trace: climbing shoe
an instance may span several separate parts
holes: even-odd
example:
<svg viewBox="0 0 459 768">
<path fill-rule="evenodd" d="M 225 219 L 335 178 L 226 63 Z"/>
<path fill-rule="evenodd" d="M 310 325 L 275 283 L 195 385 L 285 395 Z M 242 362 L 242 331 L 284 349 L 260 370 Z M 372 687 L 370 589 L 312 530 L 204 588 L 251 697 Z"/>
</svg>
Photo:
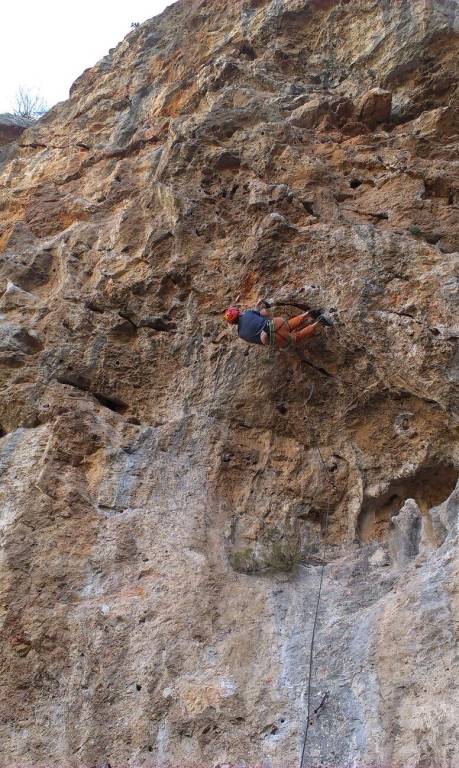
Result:
<svg viewBox="0 0 459 768">
<path fill-rule="evenodd" d="M 309 314 L 315 320 L 328 327 L 332 327 L 333 323 L 329 317 L 328 318 L 323 309 L 316 310 L 309 310 Z"/>
<path fill-rule="evenodd" d="M 316 321 L 320 322 L 323 325 L 328 327 L 332 327 L 333 326 L 333 322 L 324 314 L 320 314 L 316 317 Z"/>
</svg>

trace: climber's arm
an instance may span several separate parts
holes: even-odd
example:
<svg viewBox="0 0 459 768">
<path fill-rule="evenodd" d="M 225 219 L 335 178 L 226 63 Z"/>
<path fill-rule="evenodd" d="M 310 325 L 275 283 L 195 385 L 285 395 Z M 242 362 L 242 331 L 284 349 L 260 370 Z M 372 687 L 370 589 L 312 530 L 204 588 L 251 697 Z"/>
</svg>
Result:
<svg viewBox="0 0 459 768">
<path fill-rule="evenodd" d="M 270 316 L 270 314 L 268 310 L 270 305 L 268 301 L 264 299 L 261 299 L 257 302 L 256 307 L 257 311 L 259 311 L 262 316 L 266 316 L 266 317 Z"/>
</svg>

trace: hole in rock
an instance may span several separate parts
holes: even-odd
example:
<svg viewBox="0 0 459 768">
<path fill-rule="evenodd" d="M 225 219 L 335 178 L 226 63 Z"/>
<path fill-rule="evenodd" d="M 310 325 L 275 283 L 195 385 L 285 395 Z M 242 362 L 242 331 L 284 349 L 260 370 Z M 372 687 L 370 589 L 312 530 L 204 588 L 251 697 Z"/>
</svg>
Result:
<svg viewBox="0 0 459 768">
<path fill-rule="evenodd" d="M 10 356 L 5 355 L 5 356 L 2 360 L 2 366 L 5 368 L 21 368 L 24 364 L 24 360 L 17 355 L 8 355 Z"/>
<path fill-rule="evenodd" d="M 272 723 L 270 723 L 263 728 L 261 732 L 263 736 L 271 735 L 275 735 L 278 731 L 278 728 L 276 724 Z"/>
<path fill-rule="evenodd" d="M 357 536 L 359 540 L 366 543 L 375 540 L 384 539 L 388 532 L 392 517 L 397 515 L 403 505 L 408 498 L 413 498 L 424 515 L 431 508 L 440 504 L 447 499 L 454 489 L 458 478 L 458 472 L 453 466 L 446 464 L 436 464 L 426 467 L 422 467 L 411 477 L 393 480 L 385 492 L 378 497 L 366 498 L 363 502 L 357 525 Z"/>
<path fill-rule="evenodd" d="M 89 300 L 84 303 L 85 307 L 91 311 L 96 313 L 103 314 L 105 310 L 104 309 L 104 308 L 99 305 L 94 301 L 90 300 Z"/>
<path fill-rule="evenodd" d="M 111 335 L 119 341 L 130 341 L 136 337 L 137 333 L 137 329 L 133 323 L 128 320 L 123 321 L 125 322 L 120 322 L 111 329 Z"/>
<path fill-rule="evenodd" d="M 428 244 L 436 245 L 440 240 L 441 240 L 442 236 L 441 234 L 435 233 L 430 234 L 426 233 L 425 235 L 425 239 Z"/>
<path fill-rule="evenodd" d="M 448 201 L 451 193 L 451 189 L 448 183 L 448 179 L 443 176 L 438 176 L 424 181 L 425 190 L 422 196 L 423 199 L 432 198 L 444 198 Z"/>
<path fill-rule="evenodd" d="M 93 393 L 94 396 L 99 403 L 105 407 L 117 413 L 122 414 L 126 412 L 128 408 L 128 405 L 119 399 L 109 398 L 104 395 L 97 393 Z"/>
<path fill-rule="evenodd" d="M 136 687 L 137 691 L 140 691 L 142 688 L 141 684 L 136 684 Z"/>
<path fill-rule="evenodd" d="M 362 180 L 358 179 L 355 178 L 350 181 L 350 187 L 353 189 L 355 189 L 362 185 Z"/>
<path fill-rule="evenodd" d="M 311 215 L 315 215 L 313 205 L 314 204 L 310 201 L 302 201 L 302 204 L 305 210 Z"/>
<path fill-rule="evenodd" d="M 28 355 L 33 355 L 43 350 L 43 344 L 37 338 L 27 332 L 28 331 L 21 330 L 14 334 L 14 339 L 19 343 L 21 351 Z"/>
<path fill-rule="evenodd" d="M 71 371 L 67 367 L 67 371 L 55 377 L 59 383 L 70 386 L 85 392 L 89 391 L 89 382 L 87 378 L 83 375 L 76 372 Z M 59 362 L 63 362 L 60 359 Z"/>
<path fill-rule="evenodd" d="M 243 43 L 240 47 L 239 51 L 241 55 L 245 55 L 246 56 L 252 61 L 256 59 L 257 55 L 253 47 L 251 46 L 247 43 Z"/>
</svg>

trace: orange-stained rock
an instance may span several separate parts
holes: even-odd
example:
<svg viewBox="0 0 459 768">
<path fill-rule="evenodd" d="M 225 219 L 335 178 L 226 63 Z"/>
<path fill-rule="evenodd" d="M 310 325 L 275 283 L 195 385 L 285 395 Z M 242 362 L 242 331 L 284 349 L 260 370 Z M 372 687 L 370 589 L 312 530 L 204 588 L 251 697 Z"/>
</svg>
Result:
<svg viewBox="0 0 459 768">
<path fill-rule="evenodd" d="M 17 115 L 6 113 L 0 114 L 0 146 L 16 140 L 34 121 Z"/>
<path fill-rule="evenodd" d="M 183 766 L 299 766 L 306 724 L 309 655 L 322 563 L 325 569 L 316 636 L 305 766 L 371 766 L 375 768 L 457 768 L 457 669 L 458 565 L 457 316 L 458 191 L 457 16 L 452 3 L 309 0 L 183 0 L 134 30 L 72 85 L 70 97 L 25 131 L 0 157 L 0 736 L 4 766 L 77 768 Z M 266 296 L 285 317 L 297 311 L 289 302 L 325 309 L 334 322 L 298 353 L 246 346 L 221 318 L 229 303 L 251 304 Z"/>
<path fill-rule="evenodd" d="M 359 104 L 358 114 L 362 122 L 374 128 L 379 124 L 389 121 L 391 115 L 392 95 L 391 91 L 384 90 L 380 88 L 374 88 L 364 94 Z"/>
</svg>

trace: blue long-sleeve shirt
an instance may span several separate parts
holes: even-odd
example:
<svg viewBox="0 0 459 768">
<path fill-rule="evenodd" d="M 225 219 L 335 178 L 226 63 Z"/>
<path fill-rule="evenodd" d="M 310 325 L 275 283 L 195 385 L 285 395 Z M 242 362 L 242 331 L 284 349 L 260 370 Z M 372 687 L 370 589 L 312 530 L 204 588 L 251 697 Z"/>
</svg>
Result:
<svg viewBox="0 0 459 768">
<path fill-rule="evenodd" d="M 257 344 L 261 344 L 261 340 L 260 338 L 262 330 L 267 330 L 269 318 L 262 315 L 259 311 L 250 309 L 243 312 L 240 316 L 238 322 L 238 333 L 239 337 L 250 343 Z"/>
</svg>

